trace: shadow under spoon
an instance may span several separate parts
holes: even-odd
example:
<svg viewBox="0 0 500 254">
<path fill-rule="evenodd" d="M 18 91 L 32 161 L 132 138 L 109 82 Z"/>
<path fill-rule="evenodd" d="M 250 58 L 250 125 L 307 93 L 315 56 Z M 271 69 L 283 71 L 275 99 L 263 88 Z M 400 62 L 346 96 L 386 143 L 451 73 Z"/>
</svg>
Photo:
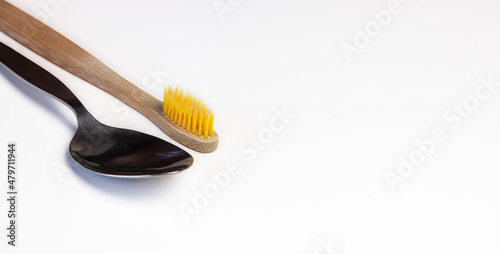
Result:
<svg viewBox="0 0 500 254">
<path fill-rule="evenodd" d="M 101 123 L 92 116 L 74 94 L 60 81 L 47 71 L 4 44 L 0 43 L 0 62 L 9 70 L 28 83 L 55 97 L 73 109 L 77 117 L 78 123 L 78 128 L 69 146 L 69 151 L 72 158 L 83 167 L 100 174 L 119 177 L 142 177 L 166 175 L 179 172 L 189 167 L 193 162 L 192 156 L 182 149 L 159 138 L 140 132 L 108 126 Z"/>
</svg>

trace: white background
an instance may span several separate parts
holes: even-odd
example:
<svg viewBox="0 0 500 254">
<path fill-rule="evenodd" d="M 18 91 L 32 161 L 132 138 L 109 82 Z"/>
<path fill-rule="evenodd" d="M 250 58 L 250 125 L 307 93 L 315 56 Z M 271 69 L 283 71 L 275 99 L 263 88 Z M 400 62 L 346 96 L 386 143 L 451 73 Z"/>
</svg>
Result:
<svg viewBox="0 0 500 254">
<path fill-rule="evenodd" d="M 99 176 L 75 164 L 68 155 L 68 145 L 77 127 L 73 112 L 59 102 L 12 78 L 4 69 L 0 70 L 1 163 L 7 164 L 7 142 L 16 141 L 18 148 L 18 247 L 12 248 L 6 242 L 7 204 L 3 198 L 0 204 L 0 253 L 9 253 L 387 253 L 498 253 L 500 233 L 500 91 L 494 91 L 486 100 L 474 97 L 481 84 L 478 77 L 500 81 L 500 3 L 494 0 L 434 1 L 401 0 L 399 13 L 348 61 L 341 49 L 344 42 L 354 46 L 357 28 L 363 30 L 375 20 L 371 13 L 388 9 L 388 0 L 286 1 L 230 1 L 234 6 L 220 17 L 211 0 L 189 1 L 69 0 L 47 9 L 48 0 L 34 1 L 9 0 L 29 14 L 48 18 L 46 23 L 84 48 L 134 84 L 141 86 L 152 68 L 162 70 L 161 81 L 145 90 L 160 99 L 164 85 L 180 86 L 202 98 L 216 113 L 215 129 L 220 135 L 219 149 L 214 153 L 202 154 L 189 150 L 195 160 L 194 166 L 179 174 L 155 179 L 127 180 Z M 97 88 L 65 72 L 16 43 L 1 33 L 0 41 L 11 46 L 61 79 L 98 119 L 111 125 L 139 130 L 175 143 L 144 117 Z M 275 116 L 273 111 L 285 109 L 296 117 L 252 158 L 238 150 L 249 138 L 262 134 Z M 214 182 L 209 175 L 224 172 L 229 161 L 236 161 L 243 170 L 200 206 L 196 193 Z M 442 130 L 445 137 L 413 170 L 401 176 L 400 160 L 423 152 L 414 142 L 430 139 L 434 130 Z M 456 113 L 448 111 L 465 102 L 478 102 L 458 124 Z M 185 217 L 179 208 L 197 205 L 199 213 Z M 392 190 L 385 177 L 391 172 L 401 177 Z M 7 190 L 6 172 L 0 174 L 0 190 Z"/>
</svg>

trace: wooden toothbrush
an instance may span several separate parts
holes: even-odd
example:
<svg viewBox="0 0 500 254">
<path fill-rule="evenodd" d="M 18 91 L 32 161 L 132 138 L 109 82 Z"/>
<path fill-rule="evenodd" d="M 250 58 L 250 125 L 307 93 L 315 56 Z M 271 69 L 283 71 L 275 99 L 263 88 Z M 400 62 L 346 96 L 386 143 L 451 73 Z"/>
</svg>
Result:
<svg viewBox="0 0 500 254">
<path fill-rule="evenodd" d="M 219 138 L 215 131 L 210 132 L 211 136 L 201 135 L 203 129 L 187 131 L 179 124 L 165 116 L 166 112 L 162 102 L 126 80 L 96 58 L 73 42 L 38 20 L 4 0 L 0 0 L 0 30 L 26 47 L 56 65 L 95 86 L 116 97 L 147 117 L 164 132 L 175 140 L 187 147 L 199 152 L 206 153 L 216 150 Z"/>
</svg>

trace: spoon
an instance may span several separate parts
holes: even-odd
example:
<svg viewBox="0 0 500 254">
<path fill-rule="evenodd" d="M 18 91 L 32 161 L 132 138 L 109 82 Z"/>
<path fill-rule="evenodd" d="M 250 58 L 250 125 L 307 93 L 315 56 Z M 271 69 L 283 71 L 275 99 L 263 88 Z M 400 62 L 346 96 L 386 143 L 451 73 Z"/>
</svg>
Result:
<svg viewBox="0 0 500 254">
<path fill-rule="evenodd" d="M 118 177 L 138 177 L 157 176 L 176 173 L 188 168 L 193 162 L 193 158 L 185 151 L 178 147 L 159 138 L 140 132 L 108 126 L 101 123 L 92 116 L 74 94 L 60 81 L 47 71 L 4 44 L 0 42 L 0 62 L 9 70 L 28 83 L 55 97 L 71 108 L 75 112 L 78 122 L 78 128 L 69 146 L 70 155 L 81 166 L 99 174 Z"/>
</svg>

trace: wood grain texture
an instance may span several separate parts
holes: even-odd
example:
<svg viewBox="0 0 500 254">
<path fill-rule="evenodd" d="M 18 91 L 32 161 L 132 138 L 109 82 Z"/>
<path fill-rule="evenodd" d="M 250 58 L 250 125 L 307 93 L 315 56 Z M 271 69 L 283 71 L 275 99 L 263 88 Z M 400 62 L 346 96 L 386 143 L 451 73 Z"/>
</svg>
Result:
<svg viewBox="0 0 500 254">
<path fill-rule="evenodd" d="M 216 150 L 219 140 L 217 133 L 207 139 L 188 133 L 172 123 L 162 113 L 162 102 L 131 83 L 116 73 L 111 69 L 86 51 L 65 37 L 43 23 L 7 2 L 0 0 L 0 30 L 34 52 L 65 70 L 94 85 L 124 102 L 144 115 L 154 123 L 164 132 L 178 142 L 196 151 L 206 153 Z"/>
</svg>

